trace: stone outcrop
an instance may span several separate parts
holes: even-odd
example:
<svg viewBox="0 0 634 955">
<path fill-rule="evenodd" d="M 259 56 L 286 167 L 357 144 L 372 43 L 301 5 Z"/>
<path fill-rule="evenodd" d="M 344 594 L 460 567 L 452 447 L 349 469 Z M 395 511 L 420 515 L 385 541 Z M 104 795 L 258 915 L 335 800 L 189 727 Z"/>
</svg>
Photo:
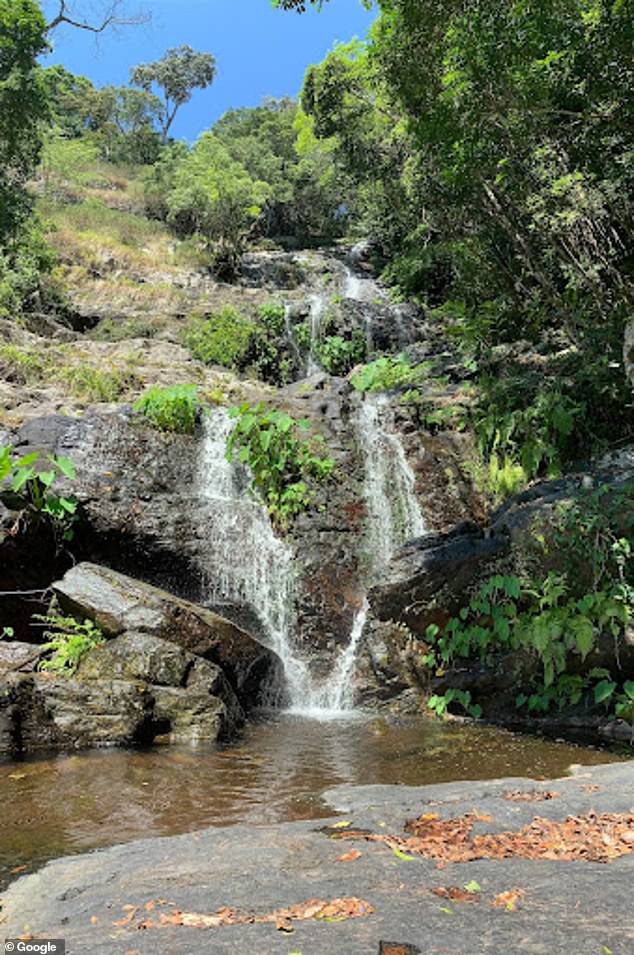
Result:
<svg viewBox="0 0 634 955">
<path fill-rule="evenodd" d="M 98 565 L 83 563 L 71 569 L 62 580 L 53 585 L 53 590 L 63 611 L 78 618 L 93 620 L 107 637 L 117 637 L 124 633 L 142 633 L 158 639 L 183 650 L 214 664 L 222 670 L 243 706 L 248 709 L 258 705 L 269 688 L 281 682 L 280 662 L 277 656 L 244 631 L 219 615 L 152 586 Z M 167 657 L 161 664 L 162 655 L 158 653 L 147 659 L 152 671 L 160 665 L 169 669 L 171 657 Z M 129 678 L 136 675 L 126 671 Z"/>
<path fill-rule="evenodd" d="M 121 574 L 93 564 L 79 564 L 52 586 L 61 612 L 81 620 L 90 619 L 103 631 L 104 643 L 86 654 L 73 676 L 33 671 L 40 652 L 35 645 L 16 642 L 0 644 L 0 756 L 11 756 L 48 749 L 60 749 L 147 744 L 162 736 L 172 741 L 200 742 L 230 739 L 244 723 L 245 712 L 280 692 L 282 685 L 281 663 L 275 655 L 238 627 L 214 613 Z"/>
</svg>

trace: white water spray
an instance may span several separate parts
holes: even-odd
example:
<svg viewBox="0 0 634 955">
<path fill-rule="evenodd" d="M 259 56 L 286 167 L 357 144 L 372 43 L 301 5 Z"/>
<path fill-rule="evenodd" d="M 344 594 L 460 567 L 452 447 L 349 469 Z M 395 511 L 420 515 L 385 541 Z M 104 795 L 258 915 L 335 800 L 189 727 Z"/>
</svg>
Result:
<svg viewBox="0 0 634 955">
<path fill-rule="evenodd" d="M 207 520 L 207 599 L 221 609 L 223 605 L 248 606 L 258 616 L 262 629 L 262 641 L 278 654 L 283 663 L 291 701 L 295 702 L 306 698 L 311 683 L 308 665 L 294 652 L 290 635 L 294 627 L 295 579 L 292 551 L 276 536 L 266 509 L 249 494 L 248 487 L 248 474 L 226 459 L 226 444 L 234 424 L 224 410 L 218 409 L 207 416 L 199 472 L 199 491 Z"/>
<path fill-rule="evenodd" d="M 308 301 L 310 309 L 310 348 L 307 366 L 307 374 L 310 375 L 320 372 L 321 368 L 316 356 L 316 350 L 321 338 L 321 332 L 323 320 L 327 307 L 328 297 L 325 292 L 317 292 L 312 294 L 308 297 Z"/>
<path fill-rule="evenodd" d="M 407 460 L 402 442 L 398 434 L 389 431 L 381 420 L 389 414 L 389 400 L 383 396 L 367 396 L 359 409 L 357 420 L 358 436 L 365 463 L 364 493 L 368 515 L 367 534 L 368 578 L 371 583 L 377 582 L 386 570 L 397 549 L 409 540 L 419 537 L 426 533 L 426 525 L 415 492 L 415 476 Z"/>
</svg>

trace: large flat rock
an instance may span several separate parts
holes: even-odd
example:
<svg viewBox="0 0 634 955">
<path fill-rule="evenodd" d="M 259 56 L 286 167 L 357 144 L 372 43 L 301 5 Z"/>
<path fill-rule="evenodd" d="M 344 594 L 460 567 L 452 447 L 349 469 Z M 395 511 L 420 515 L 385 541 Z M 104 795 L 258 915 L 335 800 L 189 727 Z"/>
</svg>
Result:
<svg viewBox="0 0 634 955">
<path fill-rule="evenodd" d="M 631 903 L 634 853 L 609 864 L 512 859 L 451 864 L 439 869 L 433 860 L 397 858 L 384 844 L 332 840 L 314 821 L 259 828 L 233 827 L 141 842 L 50 863 L 38 873 L 21 878 L 8 889 L 3 901 L 4 934 L 8 938 L 26 930 L 38 936 L 66 937 L 69 955 L 128 953 L 167 955 L 201 952 L 217 955 L 379 955 L 381 941 L 415 946 L 393 955 L 419 951 L 423 955 L 590 955 L 628 955 L 634 948 L 634 914 Z M 356 826 L 378 832 L 400 833 L 406 819 L 429 812 L 448 819 L 473 811 L 491 820 L 477 822 L 478 832 L 520 829 L 536 816 L 559 820 L 592 812 L 631 812 L 634 802 L 634 762 L 581 770 L 572 778 L 546 783 L 517 779 L 423 787 L 339 787 L 325 795 Z M 367 901 L 374 913 L 350 921 L 295 921 L 292 937 L 270 924 L 251 924 L 204 929 L 179 926 L 136 928 L 146 918 L 157 920 L 157 905 L 144 908 L 149 901 L 164 900 L 158 910 L 212 913 L 225 906 L 260 914 L 315 898 L 327 901 L 351 895 Z M 474 880 L 482 887 L 476 903 L 450 902 L 431 893 L 433 888 L 464 885 Z M 558 798 L 536 803 L 505 800 L 505 791 L 557 790 Z M 524 890 L 515 912 L 491 905 L 495 895 L 515 889 Z M 336 861 L 353 847 L 362 853 L 355 861 Z M 132 911 L 128 925 L 119 923 Z"/>
<path fill-rule="evenodd" d="M 86 562 L 74 567 L 52 587 L 64 612 L 82 619 L 88 618 L 94 621 L 107 637 L 115 637 L 125 632 L 141 632 L 175 644 L 192 654 L 203 657 L 221 668 L 232 686 L 242 706 L 247 709 L 257 705 L 270 686 L 281 681 L 281 663 L 275 654 L 230 621 L 200 606 L 179 598 L 165 591 L 102 566 Z"/>
</svg>

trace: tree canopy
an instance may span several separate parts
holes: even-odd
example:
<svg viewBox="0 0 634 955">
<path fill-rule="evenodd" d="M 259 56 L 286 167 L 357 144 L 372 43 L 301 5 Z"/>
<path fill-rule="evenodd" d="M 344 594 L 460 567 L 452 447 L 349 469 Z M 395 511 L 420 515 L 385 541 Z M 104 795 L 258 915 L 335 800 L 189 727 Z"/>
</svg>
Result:
<svg viewBox="0 0 634 955">
<path fill-rule="evenodd" d="M 36 165 L 40 154 L 42 125 L 47 116 L 47 102 L 45 89 L 36 58 L 47 49 L 46 28 L 39 4 L 31 0 L 0 0 L 0 244 L 14 234 L 28 207 L 24 186 Z"/>
<path fill-rule="evenodd" d="M 131 83 L 150 93 L 156 87 L 161 91 L 162 101 L 162 108 L 159 119 L 163 140 L 167 141 L 171 127 L 180 108 L 190 100 L 195 89 L 204 89 L 211 85 L 216 75 L 216 64 L 214 56 L 210 53 L 196 52 L 188 44 L 168 50 L 160 60 L 147 64 L 140 64 L 131 71 Z"/>
</svg>

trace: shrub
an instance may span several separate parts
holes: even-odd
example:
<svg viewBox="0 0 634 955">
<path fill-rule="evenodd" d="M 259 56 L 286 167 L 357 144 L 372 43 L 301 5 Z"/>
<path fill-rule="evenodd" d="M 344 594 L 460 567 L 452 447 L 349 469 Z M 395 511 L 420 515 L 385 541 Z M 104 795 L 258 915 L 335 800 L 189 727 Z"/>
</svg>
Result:
<svg viewBox="0 0 634 955">
<path fill-rule="evenodd" d="M 134 405 L 134 409 L 145 415 L 152 423 L 156 427 L 163 431 L 187 434 L 192 434 L 195 428 L 196 420 L 201 404 L 198 395 L 198 388 L 194 383 L 163 388 L 156 386 L 150 388 L 140 397 Z"/>
<path fill-rule="evenodd" d="M 356 329 L 349 341 L 340 336 L 327 336 L 317 347 L 316 351 L 319 363 L 329 374 L 341 376 L 348 374 L 354 366 L 366 359 L 367 345 L 364 335 Z"/>
<path fill-rule="evenodd" d="M 185 343 L 194 357 L 208 364 L 215 364 L 229 368 L 238 369 L 242 367 L 247 356 L 252 338 L 256 330 L 256 324 L 249 318 L 243 315 L 231 306 L 225 306 L 222 310 L 205 318 L 195 315 L 191 317 L 185 335 Z"/>
<path fill-rule="evenodd" d="M 512 457 L 522 466 L 529 479 L 544 471 L 551 477 L 560 476 L 563 463 L 571 459 L 575 450 L 575 431 L 577 423 L 585 414 L 585 405 L 563 394 L 558 389 L 548 390 L 540 389 L 533 395 L 527 394 L 521 377 L 502 381 L 484 379 L 481 383 L 482 394 L 474 413 L 475 430 L 481 452 L 487 457 L 499 453 Z"/>
<path fill-rule="evenodd" d="M 284 304 L 273 300 L 259 306 L 258 311 L 258 316 L 261 322 L 266 328 L 269 331 L 275 335 L 281 335 L 284 331 L 284 327 L 286 310 Z"/>
<path fill-rule="evenodd" d="M 260 403 L 253 407 L 248 404 L 230 410 L 230 415 L 237 422 L 227 444 L 227 456 L 230 461 L 235 457 L 251 470 L 253 491 L 259 494 L 266 504 L 273 519 L 278 525 L 285 527 L 291 519 L 309 506 L 314 497 L 314 491 L 309 484 L 326 482 L 333 473 L 334 461 L 329 457 L 320 454 L 323 438 L 301 438 L 298 432 L 308 432 L 311 426 L 306 420 L 297 421 L 284 412 Z"/>
<path fill-rule="evenodd" d="M 92 621 L 88 620 L 81 622 L 72 617 L 65 617 L 51 613 L 45 615 L 34 615 L 33 619 L 40 621 L 51 628 L 43 632 L 48 641 L 42 649 L 53 652 L 51 657 L 39 665 L 40 670 L 68 675 L 72 675 L 77 669 L 84 655 L 105 642 L 103 633 Z"/>
<path fill-rule="evenodd" d="M 429 363 L 422 363 L 412 366 L 403 355 L 396 357 L 385 356 L 374 361 L 362 368 L 353 375 L 351 382 L 354 388 L 363 392 L 373 392 L 394 390 L 400 388 L 412 387 L 422 382 L 427 377 L 429 370 Z"/>
</svg>

